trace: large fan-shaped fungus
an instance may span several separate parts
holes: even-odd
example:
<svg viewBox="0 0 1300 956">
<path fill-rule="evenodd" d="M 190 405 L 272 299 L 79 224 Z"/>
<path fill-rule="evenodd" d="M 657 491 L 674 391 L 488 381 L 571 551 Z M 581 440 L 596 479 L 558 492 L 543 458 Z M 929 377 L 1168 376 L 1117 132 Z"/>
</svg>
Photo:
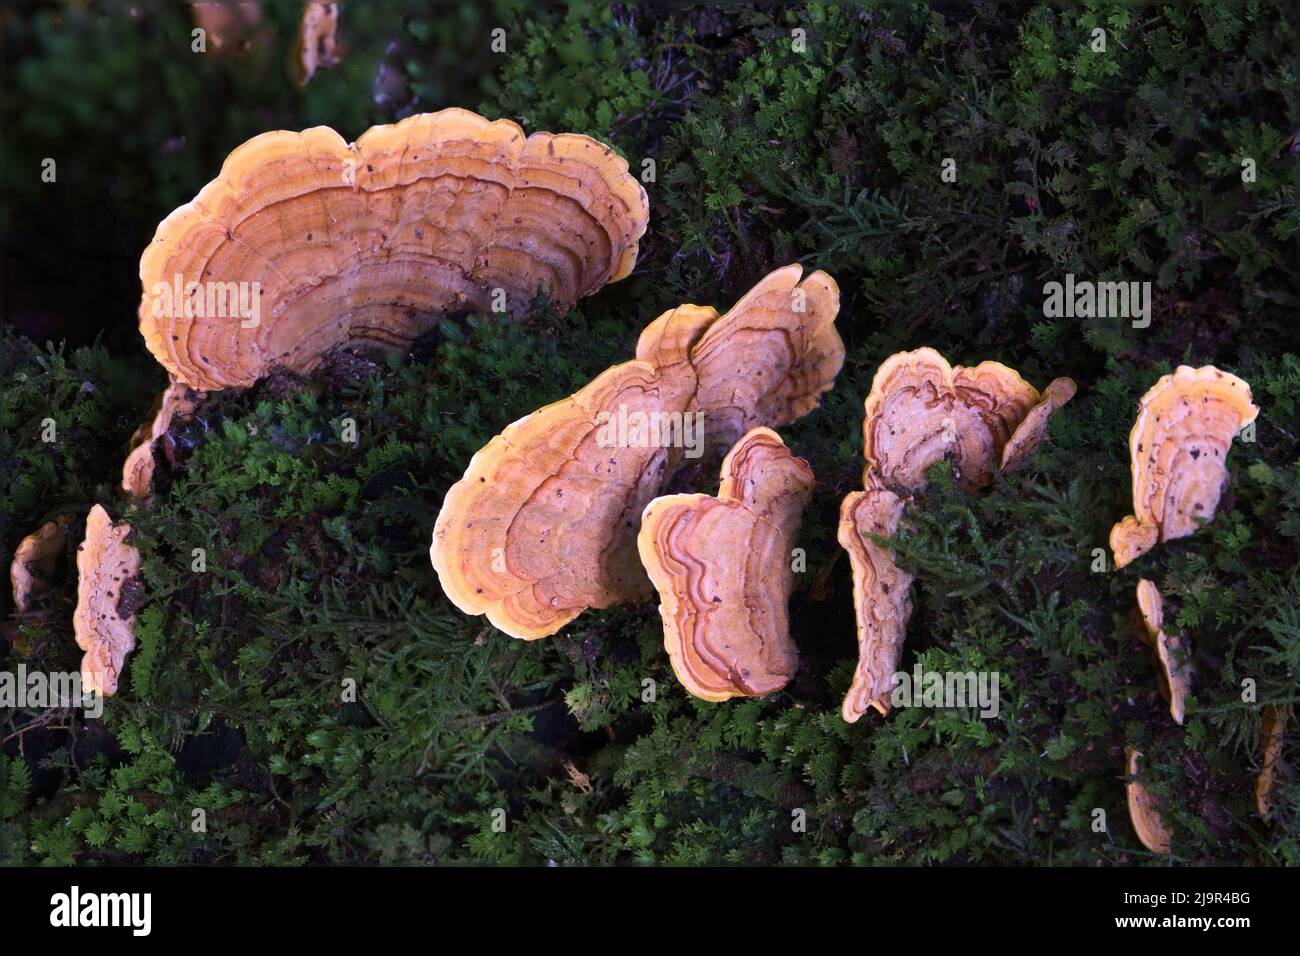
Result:
<svg viewBox="0 0 1300 956">
<path fill-rule="evenodd" d="M 81 667 L 82 692 L 98 691 L 107 697 L 115 694 L 126 656 L 135 648 L 134 605 L 141 562 L 140 553 L 126 541 L 131 529 L 126 523 L 114 524 L 103 507 L 96 504 L 88 514 L 85 539 L 78 552 L 78 601 L 74 616 L 74 628 L 78 646 L 85 652 Z"/>
<path fill-rule="evenodd" d="M 638 543 L 641 560 L 660 596 L 665 646 L 677 676 L 690 693 L 704 700 L 719 701 L 738 696 L 761 696 L 783 688 L 797 671 L 798 651 L 789 636 L 788 604 L 793 588 L 791 548 L 815 480 L 806 461 L 791 454 L 776 433 L 761 426 L 748 431 L 724 458 L 719 495 L 681 494 L 656 498 L 644 509 Z"/>
<path fill-rule="evenodd" d="M 449 599 L 467 614 L 486 614 L 495 627 L 518 638 L 533 639 L 553 634 L 588 607 L 604 607 L 649 596 L 649 583 L 637 557 L 636 534 L 642 512 L 686 455 L 703 455 L 732 439 L 736 428 L 784 425 L 809 411 L 833 382 L 843 362 L 843 348 L 833 324 L 838 308 L 838 288 L 820 271 L 801 279 L 802 268 L 794 264 L 772 272 L 721 318 L 712 308 L 686 305 L 663 314 L 641 333 L 634 360 L 611 367 L 570 398 L 549 405 L 512 424 L 475 455 L 462 479 L 449 490 L 435 526 L 430 558 Z"/>
<path fill-rule="evenodd" d="M 538 132 L 528 136 L 511 120 L 488 121 L 462 109 L 447 109 L 372 128 L 351 145 L 330 128 L 267 132 L 232 151 L 219 176 L 163 221 L 141 260 L 140 328 L 148 348 L 178 381 L 204 391 L 251 384 L 277 365 L 295 371 L 309 371 L 331 347 L 348 342 L 405 348 L 447 311 L 488 309 L 505 301 L 522 304 L 543 290 L 560 309 L 631 272 L 648 219 L 647 195 L 614 150 L 586 136 Z"/>
<path fill-rule="evenodd" d="M 195 393 L 183 384 L 174 381 L 156 399 L 151 410 L 151 421 L 140 426 L 131 439 L 132 450 L 124 463 L 122 486 L 127 493 L 141 499 L 150 498 L 155 465 L 155 450 L 162 450 L 169 463 L 174 465 L 174 446 L 168 435 L 172 423 L 177 420 L 184 422 L 192 417 L 202 393 Z"/>
<path fill-rule="evenodd" d="M 65 516 L 60 516 L 45 523 L 35 532 L 24 537 L 16 549 L 11 565 L 10 572 L 15 609 L 19 614 L 27 611 L 36 595 L 45 589 L 56 568 L 59 556 L 66 546 L 68 529 L 72 519 Z"/>
<path fill-rule="evenodd" d="M 894 354 L 879 367 L 866 403 L 863 427 L 864 454 L 887 488 L 906 495 L 924 488 L 927 467 L 949 457 L 962 484 L 970 490 L 990 484 L 1011 439 L 1036 406 L 1043 409 L 1038 391 L 1007 366 L 988 360 L 973 368 L 952 365 L 931 347 Z M 1072 394 L 1073 382 L 1058 380 L 1048 389 L 1049 402 L 1013 446 L 1007 461 L 1011 466 L 1019 462 L 1042 436 L 1046 417 Z"/>
<path fill-rule="evenodd" d="M 878 544 L 871 536 L 889 538 L 896 532 L 907 501 L 885 488 L 869 467 L 864 475 L 865 491 L 849 493 L 842 501 L 837 537 L 840 545 L 849 553 L 854 586 L 853 593 L 858 632 L 859 660 L 851 685 L 842 704 L 841 715 L 846 722 L 854 723 L 872 706 L 883 716 L 889 712 L 893 675 L 898 671 L 907 624 L 912 609 L 910 595 L 912 576 L 898 568 L 889 549 Z"/>
<path fill-rule="evenodd" d="M 1142 578 L 1137 585 L 1137 603 L 1142 622 L 1138 634 L 1155 653 L 1158 669 L 1158 683 L 1161 695 L 1169 704 L 1171 716 L 1177 724 L 1183 725 L 1186 699 L 1190 691 L 1192 669 L 1188 659 L 1190 650 L 1180 635 L 1168 635 L 1163 628 L 1163 598 L 1153 582 Z"/>
<path fill-rule="evenodd" d="M 1227 477 L 1226 458 L 1234 436 L 1259 414 L 1246 381 L 1209 365 L 1197 369 L 1181 365 L 1173 374 L 1162 377 L 1141 399 L 1138 416 L 1129 436 L 1134 513 L 1113 526 L 1109 539 L 1116 566 L 1121 568 L 1159 543 L 1189 536 L 1204 522 L 1212 520 Z"/>
<path fill-rule="evenodd" d="M 1138 778 L 1138 766 L 1142 753 L 1129 746 L 1126 750 L 1126 770 L 1130 779 L 1126 787 L 1128 808 L 1131 822 L 1140 841 L 1154 853 L 1166 855 L 1171 852 L 1172 835 L 1163 822 L 1158 803 Z"/>
</svg>

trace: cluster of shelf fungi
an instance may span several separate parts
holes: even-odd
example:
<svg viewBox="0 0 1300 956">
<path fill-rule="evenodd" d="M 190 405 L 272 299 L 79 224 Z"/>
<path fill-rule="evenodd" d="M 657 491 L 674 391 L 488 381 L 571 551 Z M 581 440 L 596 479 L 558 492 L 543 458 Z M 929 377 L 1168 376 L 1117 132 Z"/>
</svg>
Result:
<svg viewBox="0 0 1300 956">
<path fill-rule="evenodd" d="M 631 359 L 607 369 L 582 389 L 507 426 L 474 456 L 437 516 L 430 555 L 443 592 L 458 609 L 528 641 L 554 634 L 586 610 L 659 597 L 666 653 L 685 690 L 706 701 L 767 695 L 783 689 L 798 669 L 798 650 L 789 633 L 788 603 L 794 587 L 791 553 L 816 477 L 774 431 L 814 410 L 843 367 L 844 347 L 835 327 L 840 292 L 831 276 L 792 265 L 772 271 L 723 315 L 710 306 L 680 305 L 646 325 Z M 336 346 L 405 348 L 450 312 L 486 311 L 500 295 L 518 305 L 543 290 L 558 311 L 631 273 L 650 214 L 646 193 L 613 149 L 583 135 L 524 132 L 514 123 L 452 108 L 373 128 L 351 145 L 329 128 L 261 134 L 233 151 L 216 179 L 162 222 L 141 261 L 140 333 L 170 379 L 123 466 L 122 494 L 129 507 L 148 507 L 156 468 L 177 466 L 172 435 L 212 390 L 250 387 L 276 367 L 307 374 Z M 859 662 L 840 712 L 851 723 L 871 709 L 887 716 L 911 610 L 911 575 L 897 565 L 889 545 L 935 462 L 947 459 L 964 490 L 976 495 L 1001 473 L 1023 466 L 1046 435 L 1050 417 L 1075 395 L 1075 382 L 1060 377 L 1040 391 L 1000 362 L 955 366 L 930 347 L 892 355 L 880 366 L 864 405 L 862 489 L 843 498 L 837 535 L 852 568 Z M 1116 524 L 1109 539 L 1117 568 L 1212 519 L 1227 478 L 1226 458 L 1234 436 L 1258 414 L 1246 381 L 1213 367 L 1181 367 L 1160 379 L 1141 400 L 1130 438 L 1133 513 Z M 122 602 L 123 588 L 139 588 L 140 557 L 129 541 L 129 528 L 96 503 L 85 522 L 74 624 L 85 690 L 113 695 L 134 642 L 134 602 Z M 1161 692 L 1180 725 L 1191 678 L 1187 635 L 1166 633 L 1160 592 L 1145 578 L 1137 587 L 1141 637 L 1153 647 Z M 11 567 L 16 605 L 23 612 L 37 599 L 80 521 L 64 514 L 23 540 Z M 693 414 L 703 421 L 702 456 L 688 458 L 680 442 L 601 441 L 601 423 L 614 414 L 647 420 Z M 1136 833 L 1152 852 L 1169 853 L 1171 837 L 1139 776 L 1140 752 L 1127 751 L 1128 803 Z M 1256 799 L 1267 818 L 1287 711 L 1266 709 Z M 255 283 L 261 297 L 258 322 L 210 308 L 212 284 Z M 713 469 L 720 469 L 720 490 L 709 495 Z"/>
</svg>

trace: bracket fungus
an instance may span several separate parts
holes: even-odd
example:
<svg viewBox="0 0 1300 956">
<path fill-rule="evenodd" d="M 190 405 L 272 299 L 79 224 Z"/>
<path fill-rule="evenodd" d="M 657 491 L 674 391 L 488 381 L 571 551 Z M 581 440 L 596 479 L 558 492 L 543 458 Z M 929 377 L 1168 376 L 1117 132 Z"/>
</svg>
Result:
<svg viewBox="0 0 1300 956">
<path fill-rule="evenodd" d="M 853 580 L 853 595 L 858 634 L 859 660 L 849 689 L 842 704 L 841 715 L 846 722 L 854 723 L 872 706 L 883 716 L 889 712 L 893 675 L 898 671 L 907 624 L 912 610 L 910 594 L 912 576 L 898 568 L 891 551 L 875 542 L 870 535 L 887 538 L 896 532 L 907 501 L 885 488 L 869 468 L 864 475 L 865 490 L 848 494 L 842 501 L 837 538 L 850 557 Z"/>
<path fill-rule="evenodd" d="M 526 137 L 519 125 L 452 108 L 372 128 L 351 145 L 329 127 L 263 133 L 233 150 L 217 178 L 163 221 L 141 259 L 140 330 L 150 351 L 178 382 L 206 391 L 251 385 L 277 365 L 296 372 L 310 371 L 329 349 L 344 343 L 404 348 L 434 326 L 440 314 L 525 302 L 543 290 L 560 309 L 631 273 L 648 219 L 647 194 L 612 148 L 583 135 L 538 132 Z"/>
<path fill-rule="evenodd" d="M 36 595 L 46 588 L 57 567 L 59 555 L 63 552 L 67 542 L 67 533 L 73 519 L 66 516 L 58 516 L 42 525 L 38 530 L 24 537 L 17 547 L 11 564 L 10 573 L 15 608 L 18 613 L 24 613 L 29 609 Z"/>
<path fill-rule="evenodd" d="M 295 71 L 300 86 L 306 86 L 319 69 L 337 66 L 341 59 L 339 39 L 339 25 L 340 5 L 335 2 L 322 2 L 318 0 L 310 0 L 305 4 L 300 23 Z"/>
<path fill-rule="evenodd" d="M 1126 771 L 1130 778 L 1126 787 L 1128 808 L 1131 822 L 1140 841 L 1153 853 L 1168 855 L 1171 851 L 1172 835 L 1165 825 L 1160 812 L 1159 804 L 1137 777 L 1139 760 L 1143 755 L 1133 747 L 1126 747 Z"/>
<path fill-rule="evenodd" d="M 887 487 L 904 495 L 924 489 L 926 468 L 945 458 L 951 458 L 960 482 L 969 490 L 990 484 L 1000 463 L 1012 468 L 1024 459 L 1044 434 L 1048 416 L 1073 395 L 1074 383 L 1068 379 L 1057 379 L 1042 396 L 1016 372 L 1001 363 L 986 361 L 972 368 L 953 366 L 932 347 L 892 355 L 879 367 L 866 403 L 863 429 L 865 457 Z"/>
<path fill-rule="evenodd" d="M 724 458 L 718 495 L 680 494 L 656 498 L 645 507 L 637 540 L 641 561 L 659 594 L 665 646 L 677 677 L 692 695 L 712 702 L 739 696 L 762 696 L 781 689 L 794 677 L 799 655 L 789 635 L 788 604 L 795 580 L 789 555 L 815 483 L 808 462 L 791 454 L 775 431 L 761 427 L 748 431 Z"/>
<path fill-rule="evenodd" d="M 547 406 L 511 424 L 473 457 L 463 478 L 449 489 L 436 523 L 430 555 L 445 595 L 466 614 L 486 614 L 493 625 L 511 636 L 532 640 L 552 634 L 586 610 L 649 597 L 651 585 L 638 559 L 636 537 L 641 514 L 688 455 L 704 455 L 731 444 L 750 427 L 785 425 L 810 411 L 831 386 L 843 362 L 844 348 L 834 327 L 839 291 L 829 276 L 793 265 L 771 272 L 722 317 L 711 307 L 684 305 L 660 315 L 641 334 L 634 359 L 606 370 L 573 396 Z"/>
<path fill-rule="evenodd" d="M 893 676 L 898 670 L 911 604 L 911 576 L 896 565 L 892 552 L 872 539 L 892 537 L 912 494 L 925 488 L 928 467 L 950 457 L 962 486 L 971 491 L 991 483 L 997 470 L 1018 467 L 1044 437 L 1051 414 L 1075 395 L 1075 383 L 1066 377 L 1054 380 L 1041 394 L 1010 367 L 988 360 L 973 368 L 954 366 L 932 348 L 893 354 L 879 367 L 864 406 L 864 491 L 851 493 L 842 501 L 837 538 L 851 559 L 860 660 L 840 711 L 845 722 L 855 722 L 872 706 L 882 715 L 889 713 Z"/>
<path fill-rule="evenodd" d="M 83 692 L 96 691 L 106 696 L 115 694 L 126 656 L 135 648 L 134 611 L 141 561 L 138 551 L 126 542 L 131 529 L 125 522 L 114 524 L 103 507 L 97 504 L 91 510 L 86 521 L 86 536 L 77 554 L 78 580 L 78 599 L 73 621 L 77 644 L 84 652 L 81 674 Z"/>
<path fill-rule="evenodd" d="M 1053 413 L 1073 398 L 1077 390 L 1076 384 L 1071 378 L 1062 377 L 1054 380 L 1042 391 L 1039 401 L 1029 411 L 1003 447 L 1000 464 L 1001 471 L 1007 472 L 1019 467 L 1046 436 L 1049 420 Z"/>
<path fill-rule="evenodd" d="M 1258 415 L 1248 382 L 1208 365 L 1197 369 L 1180 365 L 1174 373 L 1162 377 L 1141 399 L 1137 418 L 1129 436 L 1134 513 L 1112 527 L 1110 543 L 1117 569 L 1126 565 L 1159 543 L 1189 536 L 1197 530 L 1201 521 L 1212 521 L 1227 477 L 1226 458 L 1234 436 Z"/>
<path fill-rule="evenodd" d="M 1163 628 L 1163 598 L 1155 584 L 1147 579 L 1140 579 L 1136 591 L 1138 609 L 1142 625 L 1138 630 L 1139 637 L 1154 651 L 1158 667 L 1158 679 L 1161 696 L 1169 703 L 1171 716 L 1177 724 L 1183 725 L 1186 699 L 1190 692 L 1192 669 L 1188 659 L 1190 649 L 1180 635 L 1168 635 Z"/>
<path fill-rule="evenodd" d="M 1284 769 L 1282 754 L 1285 730 L 1290 714 L 1290 705 L 1265 705 L 1261 717 L 1261 769 L 1256 781 L 1255 792 L 1257 810 L 1261 818 L 1268 820 L 1272 812 L 1272 790 L 1277 777 Z"/>
<path fill-rule="evenodd" d="M 131 441 L 132 449 L 123 466 L 122 488 L 130 495 L 146 500 L 150 497 L 156 461 L 155 452 L 161 450 L 169 464 L 174 465 L 175 446 L 169 436 L 169 430 L 174 421 L 184 422 L 192 417 L 202 394 L 194 392 L 184 385 L 174 380 L 156 399 L 151 409 L 151 421 L 140 426 L 133 435 Z"/>
</svg>

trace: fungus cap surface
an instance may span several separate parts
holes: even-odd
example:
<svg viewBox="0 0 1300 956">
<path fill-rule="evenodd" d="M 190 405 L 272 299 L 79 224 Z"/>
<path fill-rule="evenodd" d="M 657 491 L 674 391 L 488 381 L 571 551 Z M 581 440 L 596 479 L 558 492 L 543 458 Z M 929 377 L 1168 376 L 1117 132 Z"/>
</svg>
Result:
<svg viewBox="0 0 1300 956">
<path fill-rule="evenodd" d="M 447 109 L 372 128 L 350 145 L 329 127 L 263 133 L 232 151 L 217 178 L 163 221 L 141 259 L 140 329 L 147 347 L 177 380 L 203 391 L 251 384 L 275 366 L 309 372 L 329 349 L 345 342 L 405 349 L 447 312 L 490 309 L 499 289 L 510 307 L 521 308 L 541 290 L 561 309 L 630 273 L 649 217 L 646 193 L 613 149 L 586 136 L 540 132 L 528 136 L 511 120 L 490 121 L 463 109 Z"/>
<path fill-rule="evenodd" d="M 899 668 L 907 625 L 912 609 L 910 591 L 913 577 L 896 565 L 892 551 L 871 539 L 871 534 L 887 539 L 896 533 L 907 501 L 886 488 L 869 468 L 864 477 L 865 490 L 848 494 L 842 501 L 837 536 L 838 542 L 850 555 L 859 658 L 851 683 L 842 705 L 841 716 L 847 722 L 854 723 L 871 707 L 884 716 L 890 709 L 894 675 Z"/>
<path fill-rule="evenodd" d="M 10 574 L 15 608 L 18 613 L 27 612 L 35 596 L 46 588 L 57 564 L 57 560 L 66 545 L 68 528 L 72 518 L 60 516 L 45 523 L 36 531 L 23 538 L 16 549 L 11 563 Z"/>
<path fill-rule="evenodd" d="M 1144 625 L 1140 635 L 1154 651 L 1158 669 L 1158 684 L 1161 695 L 1169 704 L 1170 713 L 1176 724 L 1183 725 L 1186 699 L 1190 692 L 1193 671 L 1190 662 L 1190 649 L 1186 640 L 1179 635 L 1170 635 L 1163 628 L 1163 598 L 1155 584 L 1147 579 L 1140 579 L 1137 588 L 1137 604 Z"/>
<path fill-rule="evenodd" d="M 1038 392 L 1009 367 L 988 360 L 973 368 L 952 365 L 931 347 L 892 355 L 879 367 L 866 403 L 863 426 L 864 452 L 869 464 L 887 487 L 903 495 L 924 489 L 926 468 L 949 457 L 964 488 L 973 489 L 990 484 L 1004 448 L 1040 397 Z"/>
<path fill-rule="evenodd" d="M 815 481 L 808 462 L 791 454 L 775 431 L 760 426 L 747 432 L 724 458 L 719 495 L 685 494 L 656 497 L 644 510 L 638 540 L 640 558 L 660 596 L 665 646 L 677 677 L 691 694 L 704 700 L 720 701 L 739 696 L 761 696 L 782 689 L 796 673 L 799 654 L 789 635 L 788 605 L 794 581 L 790 552 Z"/>
<path fill-rule="evenodd" d="M 1137 777 L 1141 753 L 1132 747 L 1126 747 L 1126 771 L 1130 778 L 1126 786 L 1127 802 L 1131 822 L 1140 841 L 1153 853 L 1168 855 L 1171 851 L 1172 835 L 1164 824 L 1158 803 Z"/>
<path fill-rule="evenodd" d="M 135 647 L 134 611 L 123 611 L 124 588 L 133 587 L 141 566 L 141 558 L 137 550 L 125 541 L 131 530 L 127 523 L 113 523 L 103 507 L 97 504 L 89 512 L 86 524 L 86 535 L 77 555 L 78 579 L 78 600 L 73 619 L 77 644 L 84 652 L 81 674 L 83 692 L 96 691 L 106 696 L 114 696 L 126 657 Z"/>
<path fill-rule="evenodd" d="M 445 595 L 466 614 L 486 614 L 495 627 L 518 638 L 535 639 L 554 633 L 584 610 L 649 597 L 651 585 L 638 559 L 636 537 L 642 512 L 684 461 L 686 428 L 694 423 L 702 457 L 712 454 L 740 426 L 787 424 L 813 408 L 843 364 L 843 347 L 832 325 L 839 305 L 833 281 L 820 272 L 801 279 L 798 265 L 775 270 L 722 317 L 712 308 L 686 304 L 661 315 L 642 331 L 634 360 L 613 366 L 571 397 L 545 407 L 511 424 L 474 456 L 463 478 L 449 489 L 436 523 L 430 554 Z"/>
<path fill-rule="evenodd" d="M 135 610 L 122 610 L 124 589 L 133 587 L 140 570 L 140 553 L 125 541 L 132 529 L 124 521 L 115 525 L 101 505 L 94 505 L 86 519 L 86 537 L 77 553 L 77 609 L 73 615 L 73 627 L 77 637 L 77 646 L 87 653 L 82 658 L 82 692 L 97 691 L 107 697 L 113 697 L 128 653 L 135 649 Z"/>
<path fill-rule="evenodd" d="M 1261 771 L 1256 781 L 1255 794 L 1257 810 L 1262 819 L 1268 820 L 1272 813 L 1272 790 L 1283 767 L 1282 756 L 1285 731 L 1291 709 L 1289 705 L 1267 705 L 1262 709 L 1260 738 L 1261 754 Z"/>
<path fill-rule="evenodd" d="M 1073 398 L 1077 390 L 1076 384 L 1071 378 L 1063 377 L 1054 380 L 1044 389 L 1037 404 L 1031 408 L 1002 449 L 1000 467 L 1003 472 L 1014 470 L 1024 463 L 1046 436 L 1050 418 L 1057 410 Z"/>
<path fill-rule="evenodd" d="M 168 431 L 175 420 L 185 421 L 192 417 L 202 394 L 194 392 L 183 384 L 174 381 L 156 399 L 151 409 L 152 420 L 140 426 L 132 437 L 132 449 L 123 465 L 122 489 L 130 495 L 143 500 L 150 499 L 155 468 L 155 450 L 160 448 L 171 462 L 174 453 L 167 440 Z"/>
<path fill-rule="evenodd" d="M 296 64 L 299 84 L 305 86 L 312 78 L 318 69 L 336 66 L 340 61 L 339 38 L 339 4 L 335 2 L 321 2 L 317 0 L 310 0 L 304 6 L 303 14 L 300 20 Z"/>
<path fill-rule="evenodd" d="M 1138 415 L 1129 437 L 1134 512 L 1112 527 L 1110 542 L 1116 566 L 1123 567 L 1159 543 L 1192 535 L 1202 523 L 1213 519 L 1227 477 L 1226 458 L 1234 436 L 1258 415 L 1248 383 L 1238 377 L 1209 365 L 1198 368 L 1179 366 L 1174 373 L 1162 377 L 1141 399 Z"/>
</svg>

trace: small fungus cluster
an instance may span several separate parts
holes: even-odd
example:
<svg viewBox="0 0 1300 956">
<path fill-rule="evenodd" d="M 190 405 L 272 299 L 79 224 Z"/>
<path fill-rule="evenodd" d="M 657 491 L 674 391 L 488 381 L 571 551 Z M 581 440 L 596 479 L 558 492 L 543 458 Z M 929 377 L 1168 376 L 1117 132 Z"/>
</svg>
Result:
<svg viewBox="0 0 1300 956">
<path fill-rule="evenodd" d="M 864 407 L 863 439 L 866 462 L 863 478 L 864 490 L 848 494 L 841 505 L 838 539 L 850 556 L 860 658 L 841 710 L 844 721 L 855 722 L 870 708 L 888 714 L 894 674 L 898 671 L 910 609 L 911 576 L 896 566 L 892 552 L 876 540 L 893 537 L 911 495 L 925 488 L 927 468 L 948 458 L 962 487 L 973 491 L 991 484 L 997 471 L 1018 467 L 1045 435 L 1050 414 L 1074 396 L 1075 382 L 1065 378 L 1054 380 L 1041 394 L 1006 365 L 987 361 L 975 367 L 953 366 L 933 348 L 924 348 L 891 356 L 878 369 Z"/>
<path fill-rule="evenodd" d="M 174 428 L 193 416 L 206 391 L 251 385 L 276 368 L 306 373 L 340 344 L 406 348 L 445 314 L 490 309 L 502 299 L 520 309 L 540 292 L 561 309 L 630 273 L 648 221 L 647 194 L 612 148 L 583 135 L 539 133 L 528 136 L 511 120 L 491 121 L 462 109 L 448 109 L 373 128 L 351 145 L 329 128 L 262 133 L 231 152 L 217 178 L 164 220 L 141 258 L 140 330 L 147 346 L 168 372 L 170 385 L 155 402 L 150 421 L 136 430 L 123 470 L 122 489 L 138 504 L 148 503 L 159 458 L 175 466 Z M 139 556 L 126 541 L 130 529 L 97 504 L 90 513 L 78 561 L 78 603 L 74 622 L 87 688 L 114 694 L 126 656 L 134 648 L 133 612 L 121 594 L 138 586 Z M 57 565 L 69 520 L 50 522 L 20 545 L 10 571 L 17 603 L 24 609 Z M 337 55 L 337 4 L 309 3 L 302 19 L 304 70 L 308 73 Z M 261 20 L 258 4 L 196 4 L 194 14 L 218 47 L 230 48 Z"/>
<path fill-rule="evenodd" d="M 72 520 L 69 516 L 61 515 L 47 522 L 36 531 L 24 537 L 16 549 L 11 565 L 10 574 L 15 609 L 19 613 L 27 613 L 37 596 L 47 588 L 57 568 L 59 557 L 66 547 L 68 530 Z"/>
<path fill-rule="evenodd" d="M 575 394 L 512 423 L 474 456 L 463 478 L 448 491 L 435 526 L 430 554 L 445 595 L 466 614 L 485 614 L 495 627 L 519 639 L 549 636 L 587 610 L 648 598 L 651 585 L 638 557 L 637 536 L 643 512 L 684 462 L 684 448 L 676 441 L 653 440 L 648 429 L 636 440 L 612 435 L 606 424 L 616 416 L 669 427 L 698 415 L 705 455 L 728 448 L 751 428 L 783 426 L 812 410 L 841 369 L 845 351 L 834 325 L 840 297 L 833 279 L 819 271 L 804 277 L 800 266 L 791 264 L 766 276 L 722 317 L 710 307 L 684 305 L 663 314 L 642 331 L 633 360 L 612 366 Z"/>
<path fill-rule="evenodd" d="M 182 424 L 192 418 L 204 395 L 193 391 L 186 386 L 173 380 L 155 401 L 151 411 L 151 420 L 137 428 L 130 441 L 132 449 L 123 466 L 122 488 L 127 494 L 146 502 L 151 496 L 157 453 L 162 452 L 169 466 L 175 467 L 175 443 L 171 433 L 173 426 Z"/>
</svg>

